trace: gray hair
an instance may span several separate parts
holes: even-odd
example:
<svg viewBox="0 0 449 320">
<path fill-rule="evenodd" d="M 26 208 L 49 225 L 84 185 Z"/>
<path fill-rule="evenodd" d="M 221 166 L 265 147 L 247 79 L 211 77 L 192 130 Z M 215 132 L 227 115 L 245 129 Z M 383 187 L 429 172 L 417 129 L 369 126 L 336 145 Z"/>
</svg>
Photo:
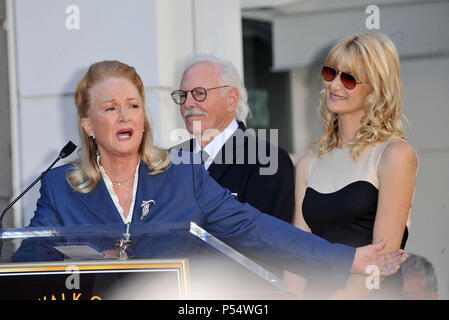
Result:
<svg viewBox="0 0 449 320">
<path fill-rule="evenodd" d="M 402 279 L 405 280 L 416 277 L 420 278 L 424 287 L 430 292 L 436 292 L 438 288 L 437 287 L 437 280 L 434 268 L 432 264 L 425 258 L 421 256 L 413 254 L 409 254 L 409 258 L 401 265 L 401 271 Z"/>
<path fill-rule="evenodd" d="M 190 67 L 196 63 L 205 62 L 211 62 L 217 64 L 219 69 L 220 79 L 220 83 L 229 85 L 237 89 L 239 94 L 239 99 L 236 110 L 236 114 L 235 119 L 245 122 L 247 117 L 250 116 L 250 110 L 247 102 L 248 98 L 248 94 L 246 89 L 236 68 L 231 62 L 221 59 L 213 55 L 209 54 L 199 54 L 191 57 L 187 60 L 187 64 L 185 65 L 184 72 Z"/>
</svg>

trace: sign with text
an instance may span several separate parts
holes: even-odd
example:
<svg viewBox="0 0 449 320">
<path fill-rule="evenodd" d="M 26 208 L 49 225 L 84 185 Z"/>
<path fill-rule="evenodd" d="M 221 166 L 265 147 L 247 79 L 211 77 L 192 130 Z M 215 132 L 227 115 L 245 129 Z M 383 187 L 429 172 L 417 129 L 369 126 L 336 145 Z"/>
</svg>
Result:
<svg viewBox="0 0 449 320">
<path fill-rule="evenodd" d="M 84 300 L 147 299 L 184 299 L 189 297 L 190 288 L 189 284 L 190 280 L 188 259 L 172 259 L 150 260 L 146 259 L 121 261 L 114 260 L 71 262 L 4 264 L 0 264 L 0 299 L 61 300 Z"/>
</svg>

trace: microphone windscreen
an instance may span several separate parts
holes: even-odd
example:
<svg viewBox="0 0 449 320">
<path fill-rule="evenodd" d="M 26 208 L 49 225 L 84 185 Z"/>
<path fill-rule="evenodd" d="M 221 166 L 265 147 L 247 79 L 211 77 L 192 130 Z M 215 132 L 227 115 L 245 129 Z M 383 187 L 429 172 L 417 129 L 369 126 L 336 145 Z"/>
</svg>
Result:
<svg viewBox="0 0 449 320">
<path fill-rule="evenodd" d="M 64 158 L 68 156 L 75 150 L 77 146 L 71 141 L 69 141 L 63 148 L 60 152 L 59 157 L 60 159 Z"/>
</svg>

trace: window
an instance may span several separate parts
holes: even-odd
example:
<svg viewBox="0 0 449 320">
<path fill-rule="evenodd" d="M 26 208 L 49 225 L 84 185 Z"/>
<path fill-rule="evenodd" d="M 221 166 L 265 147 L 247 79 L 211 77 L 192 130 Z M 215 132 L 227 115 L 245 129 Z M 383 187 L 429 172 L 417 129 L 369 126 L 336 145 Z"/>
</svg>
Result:
<svg viewBox="0 0 449 320">
<path fill-rule="evenodd" d="M 242 26 L 243 39 L 244 73 L 245 85 L 248 91 L 248 102 L 252 115 L 247 120 L 247 127 L 255 129 L 278 129 L 278 145 L 287 151 L 292 153 L 292 136 L 290 103 L 290 85 L 289 72 L 282 72 L 272 71 L 272 28 L 271 23 L 257 21 L 255 20 L 243 19 Z M 269 139 L 269 134 L 267 131 L 267 139 Z"/>
</svg>

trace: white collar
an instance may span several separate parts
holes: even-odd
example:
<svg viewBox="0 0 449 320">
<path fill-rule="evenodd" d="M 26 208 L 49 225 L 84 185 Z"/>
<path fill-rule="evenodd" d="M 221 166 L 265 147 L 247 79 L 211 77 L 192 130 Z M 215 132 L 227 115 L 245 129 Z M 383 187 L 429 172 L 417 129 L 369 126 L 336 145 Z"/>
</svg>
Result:
<svg viewBox="0 0 449 320">
<path fill-rule="evenodd" d="M 209 158 L 205 161 L 204 165 L 207 170 L 214 159 L 228 139 L 232 136 L 239 127 L 237 122 L 234 118 L 230 123 L 224 130 L 205 146 L 203 150 L 209 155 Z M 195 143 L 194 152 L 197 153 L 201 151 L 201 146 L 195 136 Z"/>
<path fill-rule="evenodd" d="M 98 153 L 96 159 L 102 176 L 107 189 L 122 219 L 125 224 L 131 223 L 133 214 L 136 195 L 139 173 L 138 175 L 140 164 L 140 158 L 137 164 L 136 169 L 134 176 L 133 193 L 132 200 L 130 205 L 129 212 L 127 217 L 124 216 L 124 210 L 120 205 L 118 197 L 115 192 L 113 188 L 113 183 L 107 175 L 104 169 L 100 164 L 100 156 Z"/>
</svg>

